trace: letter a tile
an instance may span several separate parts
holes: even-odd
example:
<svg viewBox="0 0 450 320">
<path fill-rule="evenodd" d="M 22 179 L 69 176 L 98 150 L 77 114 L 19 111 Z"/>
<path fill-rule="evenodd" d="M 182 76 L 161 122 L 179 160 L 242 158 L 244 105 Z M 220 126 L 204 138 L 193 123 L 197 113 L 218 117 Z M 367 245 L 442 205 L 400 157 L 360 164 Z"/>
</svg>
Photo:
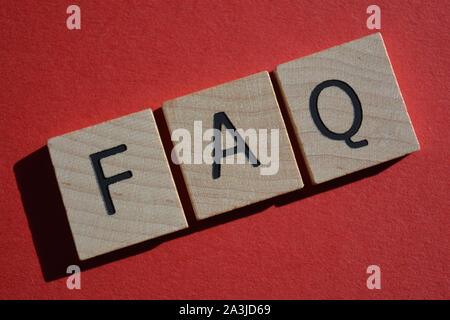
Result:
<svg viewBox="0 0 450 320">
<path fill-rule="evenodd" d="M 270 79 L 267 71 L 256 74 L 163 103 L 163 110 L 175 147 L 172 153 L 172 158 L 177 163 L 181 163 L 181 168 L 197 219 L 206 218 L 302 188 L 303 184 Z M 212 133 L 216 129 L 216 137 Z"/>
<path fill-rule="evenodd" d="M 315 185 L 416 151 L 420 148 L 387 54 L 381 35 L 377 33 L 315 54 L 279 65 L 276 69 L 276 74 L 295 129 L 298 140 L 310 174 Z"/>
<path fill-rule="evenodd" d="M 81 260 L 86 259 L 182 229 L 187 227 L 186 221 L 164 152 L 154 118 L 150 109 L 136 113 L 50 139 L 47 143 L 78 254 Z"/>
</svg>

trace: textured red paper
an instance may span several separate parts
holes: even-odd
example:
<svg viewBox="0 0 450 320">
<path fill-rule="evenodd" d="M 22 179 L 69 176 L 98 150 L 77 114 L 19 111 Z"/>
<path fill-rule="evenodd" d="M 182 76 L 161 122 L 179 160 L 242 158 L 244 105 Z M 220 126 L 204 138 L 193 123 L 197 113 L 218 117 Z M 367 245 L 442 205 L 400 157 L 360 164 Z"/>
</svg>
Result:
<svg viewBox="0 0 450 320">
<path fill-rule="evenodd" d="M 373 1 L 210 1 L 77 1 L 82 13 L 82 30 L 69 31 L 66 27 L 66 8 L 73 2 L 57 1 L 2 2 L 0 9 L 1 25 L 0 210 L 0 298 L 41 298 L 45 299 L 110 298 L 276 299 L 327 298 L 449 298 L 449 122 L 449 35 L 447 15 L 450 9 L 449 1 L 377 1 L 382 13 L 382 34 L 422 150 L 390 165 L 302 193 L 288 196 L 264 206 L 255 206 L 239 212 L 234 220 L 222 218 L 195 232 L 173 238 L 158 245 L 152 242 L 119 252 L 85 265 L 81 290 L 67 290 L 62 267 L 71 260 L 73 248 L 63 246 L 68 237 L 65 229 L 59 227 L 61 209 L 57 198 L 45 195 L 53 184 L 47 181 L 48 164 L 43 147 L 48 138 L 147 108 L 157 109 L 163 101 L 264 70 L 272 71 L 276 65 L 373 33 L 366 26 L 366 9 Z M 373 263 L 381 267 L 382 290 L 368 290 L 366 268 Z M 28 185 L 43 186 L 34 198 L 26 191 Z"/>
</svg>

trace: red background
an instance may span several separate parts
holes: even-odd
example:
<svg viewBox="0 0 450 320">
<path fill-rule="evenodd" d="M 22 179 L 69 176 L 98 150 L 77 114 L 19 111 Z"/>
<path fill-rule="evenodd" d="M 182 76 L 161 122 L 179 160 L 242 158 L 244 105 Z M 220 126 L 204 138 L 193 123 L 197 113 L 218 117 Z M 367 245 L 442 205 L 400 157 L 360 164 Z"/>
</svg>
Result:
<svg viewBox="0 0 450 320">
<path fill-rule="evenodd" d="M 449 298 L 449 150 L 449 56 L 448 1 L 209 1 L 75 1 L 81 7 L 82 29 L 70 31 L 66 28 L 66 9 L 73 1 L 3 1 L 0 7 L 1 30 L 0 209 L 0 298 L 101 298 L 275 299 L 324 298 Z M 381 31 L 422 150 L 397 161 L 317 187 L 307 185 L 304 190 L 196 225 L 192 230 L 164 238 L 164 242 L 151 241 L 83 263 L 82 290 L 67 290 L 64 276 L 66 265 L 77 263 L 49 161 L 45 145 L 48 138 L 147 108 L 158 109 L 163 101 L 264 70 L 273 71 L 276 65 L 373 33 L 366 26 L 366 8 L 374 2 L 381 7 L 382 25 Z M 381 267 L 382 290 L 368 290 L 366 268 L 373 263 Z"/>
</svg>

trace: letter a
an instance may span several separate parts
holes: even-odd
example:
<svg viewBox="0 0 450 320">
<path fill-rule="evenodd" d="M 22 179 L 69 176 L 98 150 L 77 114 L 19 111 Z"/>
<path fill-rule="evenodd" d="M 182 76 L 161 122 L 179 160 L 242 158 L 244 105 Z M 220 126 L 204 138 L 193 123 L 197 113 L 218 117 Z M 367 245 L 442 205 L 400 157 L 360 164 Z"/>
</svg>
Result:
<svg viewBox="0 0 450 320">
<path fill-rule="evenodd" d="M 228 156 L 239 153 L 239 152 L 243 152 L 250 163 L 254 167 L 258 167 L 260 164 L 260 162 L 250 150 L 249 148 L 228 117 L 225 112 L 219 112 L 214 114 L 213 120 L 214 134 L 214 142 L 213 155 L 214 161 L 212 165 L 212 178 L 216 179 L 220 177 L 221 159 Z M 226 129 L 231 131 L 233 137 L 236 144 L 237 145 L 233 148 L 222 150 L 221 129 L 223 124 L 226 128 Z"/>
<path fill-rule="evenodd" d="M 67 8 L 66 13 L 68 14 L 72 14 L 67 18 L 66 23 L 66 25 L 69 30 L 77 29 L 80 30 L 81 28 L 81 11 L 79 6 L 75 5 L 71 5 Z"/>
<path fill-rule="evenodd" d="M 370 5 L 367 9 L 367 13 L 372 15 L 368 17 L 366 24 L 368 29 L 372 30 L 373 29 L 381 29 L 381 11 L 379 6 L 375 5 Z"/>
<path fill-rule="evenodd" d="M 81 289 L 81 280 L 80 267 L 76 265 L 69 265 L 66 272 L 68 274 L 73 274 L 67 278 L 66 284 L 67 288 L 71 290 L 76 289 Z"/>
<path fill-rule="evenodd" d="M 367 269 L 366 274 L 371 274 L 368 278 L 366 284 L 368 289 L 372 290 L 375 289 L 381 289 L 381 274 L 380 267 L 376 265 L 369 265 Z"/>
</svg>

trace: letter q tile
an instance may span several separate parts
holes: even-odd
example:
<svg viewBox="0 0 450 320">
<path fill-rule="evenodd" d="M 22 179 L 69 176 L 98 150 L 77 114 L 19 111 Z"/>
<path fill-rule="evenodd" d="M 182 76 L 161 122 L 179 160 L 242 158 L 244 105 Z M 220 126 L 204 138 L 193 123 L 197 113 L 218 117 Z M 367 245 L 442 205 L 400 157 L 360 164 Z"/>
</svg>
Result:
<svg viewBox="0 0 450 320">
<path fill-rule="evenodd" d="M 276 75 L 299 141 L 310 174 L 314 183 L 318 184 L 413 152 L 420 148 L 393 71 L 381 35 L 377 33 L 315 54 L 279 65 L 276 69 Z"/>
</svg>

